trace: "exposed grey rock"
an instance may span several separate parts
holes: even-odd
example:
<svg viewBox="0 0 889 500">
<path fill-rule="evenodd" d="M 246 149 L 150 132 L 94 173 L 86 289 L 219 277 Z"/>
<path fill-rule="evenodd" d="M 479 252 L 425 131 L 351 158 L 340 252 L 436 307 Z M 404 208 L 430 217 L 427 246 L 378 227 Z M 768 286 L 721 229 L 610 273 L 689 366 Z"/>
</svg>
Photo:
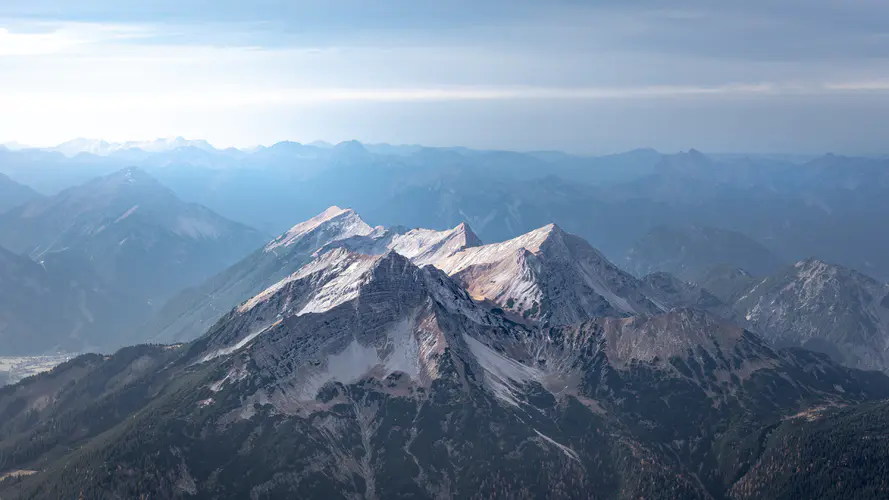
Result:
<svg viewBox="0 0 889 500">
<path fill-rule="evenodd" d="M 780 273 L 757 282 L 750 287 L 736 300 L 735 307 L 755 330 L 777 345 L 797 345 L 828 354 L 845 364 L 859 368 L 889 370 L 889 310 L 886 306 L 889 286 L 855 271 L 826 263 L 816 259 L 808 259 L 797 263 Z"/>
</svg>

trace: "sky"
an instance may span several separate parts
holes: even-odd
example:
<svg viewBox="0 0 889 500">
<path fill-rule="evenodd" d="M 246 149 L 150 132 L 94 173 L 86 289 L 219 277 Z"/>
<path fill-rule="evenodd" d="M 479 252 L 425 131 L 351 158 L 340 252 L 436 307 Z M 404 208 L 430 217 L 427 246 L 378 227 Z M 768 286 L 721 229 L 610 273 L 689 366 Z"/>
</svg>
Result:
<svg viewBox="0 0 889 500">
<path fill-rule="evenodd" d="M 365 0 L 286 1 L 180 0 L 3 0 L 0 4 L 0 141 L 47 147 L 78 136 L 119 141 L 178 136 L 206 139 L 218 147 L 242 147 L 281 141 L 345 140 L 523 150 L 556 149 L 575 153 L 602 154 L 649 146 L 666 152 L 694 148 L 712 152 L 889 154 L 889 3 L 884 0 L 678 0 L 667 2 L 652 0 L 491 0 L 487 1 Z"/>
</svg>

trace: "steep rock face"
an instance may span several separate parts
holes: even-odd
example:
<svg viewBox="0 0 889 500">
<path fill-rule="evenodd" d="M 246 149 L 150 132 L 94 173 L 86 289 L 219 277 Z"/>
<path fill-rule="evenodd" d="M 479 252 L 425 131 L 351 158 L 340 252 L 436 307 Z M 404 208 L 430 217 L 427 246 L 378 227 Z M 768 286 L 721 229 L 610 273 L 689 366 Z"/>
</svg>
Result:
<svg viewBox="0 0 889 500">
<path fill-rule="evenodd" d="M 397 371 L 418 387 L 426 387 L 439 376 L 439 366 L 447 350 L 453 354 L 467 351 L 463 336 L 496 337 L 506 323 L 472 301 L 468 294 L 441 272 L 432 267 L 419 268 L 397 252 L 371 256 L 339 248 L 328 251 L 293 274 L 237 307 L 195 344 L 190 354 L 201 363 L 241 353 L 249 357 L 251 369 L 272 372 L 275 385 L 289 384 L 284 404 L 312 403 L 323 386 L 331 382 L 350 384 L 367 377 L 386 378 Z M 248 369 L 246 363 L 237 370 Z"/>
<path fill-rule="evenodd" d="M 433 264 L 461 282 L 474 298 L 491 300 L 501 308 L 527 319 L 553 325 L 574 323 L 595 316 L 619 316 L 656 312 L 660 310 L 646 295 L 645 287 L 636 279 L 614 266 L 600 253 L 579 237 L 566 233 L 552 224 L 505 242 L 469 248 Z"/>
<path fill-rule="evenodd" d="M 735 307 L 750 323 L 752 327 L 777 345 L 798 345 L 828 354 L 847 365 L 864 368 L 886 370 L 889 366 L 889 305 L 889 286 L 854 271 L 813 259 L 798 262 L 783 272 L 756 283 L 737 300 Z"/>
<path fill-rule="evenodd" d="M 518 325 L 476 301 L 452 278 L 432 266 L 418 267 L 396 252 L 369 256 L 336 247 L 230 312 L 201 338 L 187 347 L 126 349 L 110 357 L 81 357 L 43 375 L 0 390 L 0 470 L 39 470 L 38 474 L 0 484 L 3 498 L 56 497 L 67 491 L 130 497 L 148 493 L 176 499 L 197 495 L 219 498 L 314 496 L 328 498 L 388 498 L 404 494 L 417 498 L 586 498 L 591 490 L 605 498 L 723 498 L 737 477 L 759 458 L 761 437 L 784 417 L 819 404 L 848 404 L 889 395 L 889 380 L 885 375 L 847 369 L 806 351 L 775 351 L 755 335 L 703 312 L 681 308 L 658 316 L 592 319 L 575 326 L 545 327 Z"/>
<path fill-rule="evenodd" d="M 37 200 L 15 208 L 0 216 L 0 244 L 17 253 L 29 255 L 36 260 L 52 259 L 63 253 L 87 263 L 111 288 L 139 291 L 140 301 L 157 307 L 173 293 L 199 282 L 229 265 L 261 244 L 265 237 L 254 230 L 223 218 L 203 207 L 183 202 L 170 191 L 139 169 L 130 168 L 64 191 L 52 197 Z"/>
</svg>

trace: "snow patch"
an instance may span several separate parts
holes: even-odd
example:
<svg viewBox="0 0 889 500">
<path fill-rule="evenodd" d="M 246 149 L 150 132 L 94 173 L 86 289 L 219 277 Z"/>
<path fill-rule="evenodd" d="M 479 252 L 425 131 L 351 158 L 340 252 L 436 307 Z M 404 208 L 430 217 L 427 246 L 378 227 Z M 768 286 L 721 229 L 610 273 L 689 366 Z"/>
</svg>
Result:
<svg viewBox="0 0 889 500">
<path fill-rule="evenodd" d="M 328 272 L 336 273 L 335 277 L 324 284 L 315 294 L 312 298 L 297 314 L 320 313 L 331 309 L 336 306 L 357 298 L 363 285 L 367 283 L 371 276 L 370 272 L 381 257 L 372 257 L 360 255 L 358 259 L 350 262 L 344 260 L 345 267 L 338 267 L 334 269 L 329 269 Z"/>
<path fill-rule="evenodd" d="M 398 322 L 388 334 L 387 350 L 392 350 L 385 360 L 386 376 L 396 372 L 403 372 L 415 380 L 419 379 L 421 371 L 420 347 L 417 338 L 413 335 L 414 323 L 409 317 Z"/>
<path fill-rule="evenodd" d="M 443 259 L 451 256 L 476 242 L 477 238 L 473 233 L 470 240 L 471 231 L 467 228 L 466 224 L 461 224 L 451 230 L 441 231 L 426 229 L 414 229 L 404 234 L 394 236 L 387 247 L 392 250 L 411 260 L 414 264 L 420 267 L 430 264 L 434 264 Z"/>
<path fill-rule="evenodd" d="M 473 266 L 492 264 L 499 262 L 523 249 L 533 253 L 539 251 L 540 247 L 553 231 L 555 226 L 551 224 L 504 242 L 490 244 L 478 247 L 470 247 L 451 257 L 435 265 L 451 276 Z"/>
<path fill-rule="evenodd" d="M 353 253 L 343 248 L 334 249 L 302 267 L 296 272 L 271 286 L 239 306 L 238 313 L 244 313 L 266 301 L 291 283 L 303 279 L 312 277 L 318 283 L 322 283 L 308 302 L 302 308 L 297 315 L 327 311 L 336 306 L 358 297 L 361 288 L 370 278 L 370 272 L 382 256 L 371 256 Z"/>
<path fill-rule="evenodd" d="M 553 445 L 559 449 L 564 453 L 570 458 L 576 461 L 580 462 L 579 456 L 572 450 L 566 446 L 559 443 L 554 440 L 548 436 L 542 433 L 536 429 L 533 429 L 537 435 L 543 439 L 547 442 Z"/>
<path fill-rule="evenodd" d="M 131 215 L 138 209 L 139 205 L 137 204 L 132 207 L 114 221 L 116 223 L 117 223 L 127 218 Z M 129 176 L 129 171 L 128 174 Z"/>
<path fill-rule="evenodd" d="M 285 233 L 266 245 L 264 252 L 270 252 L 278 248 L 291 246 L 324 224 L 329 223 L 335 226 L 338 234 L 332 241 L 348 238 L 354 236 L 368 236 L 375 230 L 367 224 L 353 211 L 349 209 L 342 209 L 336 206 L 331 206 L 320 214 L 308 220 L 294 226 Z M 328 242 L 319 241 L 317 246 L 319 247 Z"/>
<path fill-rule="evenodd" d="M 522 364 L 499 353 L 477 340 L 468 335 L 464 334 L 464 338 L 471 352 L 485 371 L 487 375 L 486 380 L 497 397 L 514 406 L 518 406 L 518 402 L 515 397 L 515 392 L 524 384 L 531 382 L 541 382 L 545 374 L 539 370 Z"/>
<path fill-rule="evenodd" d="M 227 382 L 236 382 L 242 380 L 247 377 L 247 372 L 241 367 L 232 367 L 224 378 L 210 385 L 210 390 L 214 392 L 220 392 Z"/>
<path fill-rule="evenodd" d="M 214 239 L 219 237 L 220 233 L 218 228 L 208 220 L 196 217 L 190 217 L 180 216 L 177 220 L 176 224 L 173 230 L 174 233 L 181 236 L 189 237 L 193 239 Z"/>
<path fill-rule="evenodd" d="M 300 392 L 300 400 L 313 400 L 321 388 L 329 382 L 339 382 L 345 384 L 356 382 L 372 369 L 382 363 L 375 348 L 371 346 L 365 346 L 359 343 L 357 339 L 353 339 L 342 352 L 328 357 L 325 369 L 310 375 L 306 378 Z"/>
<path fill-rule="evenodd" d="M 203 363 L 212 360 L 221 356 L 227 356 L 239 350 L 245 346 L 258 336 L 281 323 L 283 321 L 279 320 L 269 325 L 261 328 L 249 334 L 235 344 L 231 346 L 219 349 L 205 356 L 198 363 Z"/>
</svg>

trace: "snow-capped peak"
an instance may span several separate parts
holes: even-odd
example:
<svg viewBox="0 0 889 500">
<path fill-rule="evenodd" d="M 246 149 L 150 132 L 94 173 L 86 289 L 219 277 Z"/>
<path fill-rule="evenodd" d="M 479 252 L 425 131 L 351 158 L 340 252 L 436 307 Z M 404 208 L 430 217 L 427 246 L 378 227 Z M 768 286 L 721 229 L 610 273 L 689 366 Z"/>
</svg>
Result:
<svg viewBox="0 0 889 500">
<path fill-rule="evenodd" d="M 434 264 L 448 274 L 456 274 L 471 266 L 494 263 L 513 256 L 522 249 L 535 254 L 540 252 L 544 243 L 552 238 L 559 240 L 564 234 L 560 228 L 554 224 L 550 224 L 520 236 L 500 243 L 471 247 Z"/>
<path fill-rule="evenodd" d="M 320 248 L 327 243 L 355 236 L 367 236 L 374 232 L 374 228 L 366 224 L 352 209 L 345 209 L 335 206 L 331 206 L 320 214 L 308 220 L 298 224 L 265 246 L 266 253 L 282 247 L 289 247 L 322 226 L 329 227 L 335 234 L 325 241 L 318 239 L 316 247 Z"/>
<path fill-rule="evenodd" d="M 466 223 L 462 223 L 449 231 L 439 231 L 427 229 L 414 229 L 402 234 L 397 234 L 392 237 L 392 241 L 388 244 L 388 248 L 408 258 L 418 266 L 433 264 L 462 250 L 471 247 L 480 245 L 481 241 L 472 231 Z"/>
<path fill-rule="evenodd" d="M 81 138 L 77 138 L 63 143 L 51 149 L 51 150 L 59 152 L 68 157 L 73 157 L 81 153 L 87 153 L 102 156 L 108 155 L 121 146 L 115 143 L 110 143 L 103 140 Z"/>
<path fill-rule="evenodd" d="M 659 311 L 643 292 L 647 287 L 609 262 L 583 239 L 565 232 L 555 224 L 549 224 L 513 239 L 499 243 L 467 248 L 433 263 L 436 267 L 457 278 L 475 298 L 491 300 L 504 309 L 521 315 L 527 319 L 542 320 L 559 324 L 565 324 L 600 315 L 621 315 Z"/>
<path fill-rule="evenodd" d="M 165 152 L 187 147 L 194 147 L 206 151 L 212 151 L 216 149 L 205 140 L 189 140 L 179 136 L 172 138 L 162 138 L 146 141 L 128 141 L 117 148 L 121 150 L 132 149 L 139 149 L 151 153 Z"/>
<path fill-rule="evenodd" d="M 194 147 L 206 151 L 214 151 L 215 149 L 211 144 L 204 140 L 189 140 L 182 137 L 162 138 L 145 141 L 129 141 L 122 143 L 108 142 L 103 140 L 93 139 L 77 138 L 58 145 L 50 150 L 61 152 L 66 156 L 72 157 L 82 153 L 87 153 L 100 156 L 106 156 L 118 151 L 138 149 L 150 153 L 156 153 L 172 151 L 184 147 Z"/>
<path fill-rule="evenodd" d="M 308 278 L 316 286 L 310 287 L 308 300 L 290 299 L 286 300 L 286 308 L 298 307 L 295 315 L 322 312 L 357 297 L 362 285 L 367 282 L 370 270 L 385 256 L 380 255 L 372 256 L 356 253 L 343 248 L 337 248 L 326 253 L 301 268 L 290 276 L 273 285 L 240 306 L 239 312 L 246 312 L 265 302 L 292 283 Z"/>
</svg>

